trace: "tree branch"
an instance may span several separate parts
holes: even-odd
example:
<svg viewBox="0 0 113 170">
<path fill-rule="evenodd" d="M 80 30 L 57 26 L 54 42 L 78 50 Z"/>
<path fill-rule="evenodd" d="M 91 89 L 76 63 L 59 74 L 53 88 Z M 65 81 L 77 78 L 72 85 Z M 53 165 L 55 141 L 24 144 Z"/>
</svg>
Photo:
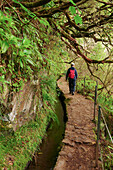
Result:
<svg viewBox="0 0 113 170">
<path fill-rule="evenodd" d="M 101 26 L 102 25 L 107 24 L 107 22 L 108 20 L 110 24 L 110 21 L 112 24 L 113 20 L 113 13 L 110 13 L 112 14 L 103 19 L 94 24 L 91 25 L 87 27 L 86 31 L 87 31 L 95 27 Z M 111 18 L 111 22 L 110 20 Z"/>
<path fill-rule="evenodd" d="M 34 2 L 21 2 L 21 4 L 25 6 L 27 8 L 35 8 L 46 4 L 50 2 L 52 0 L 38 0 Z M 20 5 L 13 2 L 13 5 L 17 7 L 18 6 Z"/>
<path fill-rule="evenodd" d="M 53 20 L 49 20 L 50 24 L 52 27 L 54 29 L 59 32 L 61 36 L 67 39 L 70 43 L 76 50 L 77 54 L 81 56 L 85 61 L 87 63 L 95 63 L 96 65 L 96 63 L 100 64 L 109 63 L 113 63 L 113 60 L 107 60 L 109 57 L 106 58 L 101 60 L 94 60 L 87 57 L 83 54 L 79 47 L 79 45 L 76 40 L 77 39 L 75 39 L 72 37 L 61 28 L 58 29 L 54 21 Z"/>
<path fill-rule="evenodd" d="M 107 91 L 108 93 L 108 90 L 104 83 L 103 82 L 100 78 L 100 77 L 97 76 L 93 74 L 92 70 L 90 68 L 89 64 L 87 62 L 87 67 L 92 76 L 98 79 L 103 85 L 103 87 L 101 89 L 105 88 Z"/>
<path fill-rule="evenodd" d="M 99 61 L 97 60 L 90 59 L 83 54 L 80 49 L 77 42 L 74 38 L 70 37 L 70 35 L 69 35 L 62 30 L 61 31 L 61 35 L 67 39 L 68 39 L 71 44 L 76 50 L 79 55 L 84 59 L 86 63 L 96 63 L 100 64 L 109 63 L 113 63 L 113 60 L 106 60 L 110 57 L 108 57 L 104 59 Z"/>
<path fill-rule="evenodd" d="M 51 9 L 44 9 L 40 11 L 35 11 L 34 13 L 39 17 L 48 17 L 46 18 L 50 17 L 56 13 L 61 12 L 62 12 L 67 9 L 68 9 L 71 4 L 69 1 L 68 3 L 64 3 L 64 4 L 57 7 L 49 8 Z"/>
<path fill-rule="evenodd" d="M 106 5 L 113 5 L 113 3 L 111 2 L 112 3 L 99 0 L 96 0 L 97 2 L 102 3 Z"/>
</svg>

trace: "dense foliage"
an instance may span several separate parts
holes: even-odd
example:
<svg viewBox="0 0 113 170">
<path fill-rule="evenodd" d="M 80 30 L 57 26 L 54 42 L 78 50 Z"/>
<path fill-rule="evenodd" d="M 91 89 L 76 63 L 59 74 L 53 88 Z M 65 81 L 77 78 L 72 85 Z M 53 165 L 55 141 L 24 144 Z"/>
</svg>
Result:
<svg viewBox="0 0 113 170">
<path fill-rule="evenodd" d="M 56 96 L 56 81 L 59 75 L 65 71 L 65 64 L 70 64 L 73 60 L 76 64 L 77 70 L 80 78 L 77 87 L 78 92 L 84 92 L 84 76 L 86 80 L 85 88 L 86 87 L 85 95 L 89 95 L 94 98 L 94 89 L 98 79 L 98 101 L 104 108 L 108 118 L 113 116 L 113 52 L 112 48 L 113 44 L 113 4 L 111 0 L 68 0 L 28 0 L 2 0 L 0 3 L 0 116 L 1 122 L 0 120 L 1 129 L 7 128 L 5 127 L 3 122 L 3 118 L 6 113 L 6 109 L 8 106 L 6 103 L 6 96 L 5 91 L 9 90 L 7 101 L 11 101 L 10 96 L 15 94 L 21 90 L 25 83 L 34 80 L 38 77 L 40 85 L 40 99 L 43 103 L 42 112 L 47 114 L 45 120 L 48 122 L 51 118 L 55 120 L 57 119 L 54 113 L 54 107 Z M 16 143 L 18 139 L 16 133 L 15 139 L 12 139 L 12 143 Z M 2 152 L 5 150 L 5 154 L 9 154 L 4 148 L 5 146 L 3 143 L 2 148 Z M 4 135 L 0 138 L 4 143 Z M 22 138 L 20 138 L 18 142 L 22 143 Z M 4 154 L 1 160 L 4 161 Z M 35 126 L 39 126 L 36 122 Z M 10 140 L 11 143 L 11 136 L 9 136 Z M 22 136 L 22 134 L 18 135 Z"/>
<path fill-rule="evenodd" d="M 60 37 L 62 41 L 66 43 L 67 47 L 73 51 L 75 55 L 75 61 L 79 56 L 84 60 L 91 75 L 98 79 L 102 85 L 102 88 L 105 88 L 109 94 L 111 94 L 112 82 L 112 77 L 113 73 L 112 66 L 113 61 L 112 56 L 112 27 L 113 15 L 112 11 L 113 5 L 110 0 L 99 1 L 101 0 L 84 1 L 80 0 L 60 1 L 55 0 L 55 1 L 48 0 L 48 1 L 39 0 L 35 1 L 33 0 L 29 1 L 13 0 L 9 2 L 7 1 L 1 1 L 1 10 L 0 14 L 1 26 L 0 30 L 1 34 L 1 38 L 0 42 L 1 46 L 1 61 L 2 59 L 1 68 L 2 76 L 1 81 L 5 83 L 4 76 L 5 72 L 4 65 L 4 56 L 5 60 L 14 59 L 7 63 L 10 73 L 15 70 L 15 75 L 21 72 L 25 74 L 26 72 L 32 73 L 31 67 L 29 67 L 29 63 L 33 66 L 35 62 L 43 60 L 42 54 L 44 50 L 40 49 L 48 41 L 48 37 L 53 31 L 53 34 Z M 16 86 L 23 83 L 17 79 L 18 82 L 12 83 Z M 38 59 L 31 55 L 37 56 L 34 54 L 39 52 Z M 101 71 L 105 74 L 101 77 L 99 76 Z M 71 63 L 71 58 L 70 61 L 66 61 Z M 17 63 L 15 68 L 14 64 Z M 14 75 L 13 79 L 16 77 Z M 49 29 L 51 26 L 51 30 Z"/>
</svg>

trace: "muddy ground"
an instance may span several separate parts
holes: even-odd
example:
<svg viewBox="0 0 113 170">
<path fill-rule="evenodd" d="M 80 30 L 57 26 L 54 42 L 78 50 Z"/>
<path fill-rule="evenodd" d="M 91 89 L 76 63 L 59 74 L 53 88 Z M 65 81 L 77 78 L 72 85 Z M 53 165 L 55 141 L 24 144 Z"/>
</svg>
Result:
<svg viewBox="0 0 113 170">
<path fill-rule="evenodd" d="M 69 93 L 68 82 L 65 81 L 65 77 L 62 77 L 58 82 L 59 87 L 62 91 L 63 92 L 66 99 L 67 107 L 68 120 L 66 125 L 65 136 L 63 140 L 63 145 L 62 149 L 59 154 L 56 165 L 54 169 L 55 170 L 88 170 L 101 169 L 101 166 L 96 167 L 95 159 L 96 157 L 96 137 L 94 132 L 95 126 L 95 125 L 92 120 L 93 120 L 94 105 L 93 101 L 86 99 L 86 97 L 79 94 L 75 92 L 74 96 L 70 94 Z"/>
</svg>

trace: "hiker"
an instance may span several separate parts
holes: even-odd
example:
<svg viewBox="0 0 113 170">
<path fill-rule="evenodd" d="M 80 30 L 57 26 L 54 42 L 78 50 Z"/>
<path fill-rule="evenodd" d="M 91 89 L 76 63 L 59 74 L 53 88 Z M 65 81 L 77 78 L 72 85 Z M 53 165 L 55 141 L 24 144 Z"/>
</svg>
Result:
<svg viewBox="0 0 113 170">
<path fill-rule="evenodd" d="M 69 88 L 70 94 L 74 95 L 75 90 L 76 80 L 78 75 L 76 69 L 75 70 L 74 65 L 76 64 L 72 63 L 71 62 L 71 66 L 68 70 L 66 76 L 66 82 L 68 77 L 69 77 Z"/>
</svg>

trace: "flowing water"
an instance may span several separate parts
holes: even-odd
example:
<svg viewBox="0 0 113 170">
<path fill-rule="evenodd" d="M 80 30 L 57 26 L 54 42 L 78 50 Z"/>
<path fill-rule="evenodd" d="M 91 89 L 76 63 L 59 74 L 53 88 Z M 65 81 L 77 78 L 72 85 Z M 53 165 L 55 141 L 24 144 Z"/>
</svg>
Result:
<svg viewBox="0 0 113 170">
<path fill-rule="evenodd" d="M 59 126 L 56 122 L 52 122 L 52 127 L 51 125 L 47 132 L 47 136 L 44 140 L 41 146 L 40 147 L 40 152 L 36 153 L 36 156 L 35 156 L 27 169 L 28 170 L 51 170 L 53 169 L 57 159 L 58 154 L 60 150 L 62 144 L 62 140 L 64 136 L 65 128 L 65 120 L 64 111 L 61 103 L 59 99 L 56 105 L 56 115 L 58 116 L 59 122 Z"/>
</svg>

